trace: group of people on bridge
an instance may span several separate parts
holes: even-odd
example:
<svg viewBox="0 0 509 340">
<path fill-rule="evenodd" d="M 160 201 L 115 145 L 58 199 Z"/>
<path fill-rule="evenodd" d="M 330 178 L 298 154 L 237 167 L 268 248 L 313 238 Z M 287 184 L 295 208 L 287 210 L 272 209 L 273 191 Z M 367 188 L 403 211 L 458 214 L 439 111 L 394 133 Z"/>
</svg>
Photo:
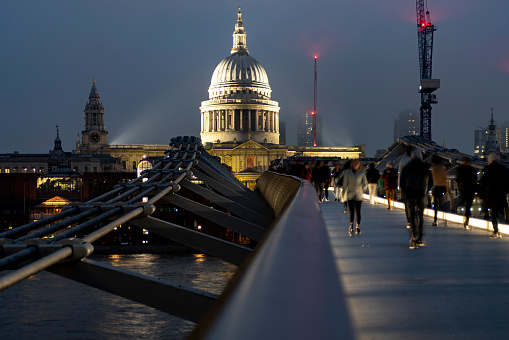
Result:
<svg viewBox="0 0 509 340">
<path fill-rule="evenodd" d="M 297 177 L 311 181 L 315 188 L 320 202 L 329 201 L 329 187 L 333 186 L 334 200 L 343 203 L 344 213 L 350 213 L 349 236 L 360 234 L 361 208 L 365 192 L 369 193 L 370 204 L 376 204 L 376 196 L 384 196 L 387 200 L 387 210 L 393 210 L 399 187 L 400 201 L 404 202 L 407 226 L 410 230 L 410 248 L 414 249 L 424 245 L 424 207 L 431 205 L 435 211 L 432 226 L 438 226 L 437 211 L 446 209 L 444 202 L 449 198 L 450 211 L 455 212 L 454 195 L 450 188 L 444 160 L 437 155 L 431 156 L 431 166 L 424 162 L 421 150 L 408 146 L 406 154 L 399 162 L 397 169 L 389 161 L 383 171 L 376 170 L 374 162 L 364 169 L 359 159 L 349 160 L 342 166 L 338 163 L 332 165 L 318 160 L 314 164 L 304 163 L 298 158 L 283 172 Z M 509 170 L 500 163 L 500 157 L 495 153 L 488 155 L 488 164 L 479 176 L 477 170 L 470 165 L 470 159 L 465 157 L 455 171 L 455 180 L 459 195 L 459 206 L 463 207 L 465 217 L 463 225 L 468 230 L 474 198 L 477 196 L 480 200 L 485 219 L 491 219 L 493 227 L 492 239 L 500 237 L 498 226 L 500 215 L 503 214 L 505 220 L 509 222 L 509 208 L 507 197 L 509 190 Z M 282 172 L 278 167 L 278 172 Z"/>
</svg>

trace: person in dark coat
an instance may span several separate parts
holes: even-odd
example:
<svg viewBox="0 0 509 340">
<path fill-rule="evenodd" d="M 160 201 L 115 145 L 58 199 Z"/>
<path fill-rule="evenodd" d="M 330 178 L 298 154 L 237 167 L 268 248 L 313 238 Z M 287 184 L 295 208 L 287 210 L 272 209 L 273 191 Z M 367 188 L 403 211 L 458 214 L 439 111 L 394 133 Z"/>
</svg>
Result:
<svg viewBox="0 0 509 340">
<path fill-rule="evenodd" d="M 428 191 L 433 185 L 433 180 L 431 172 L 428 166 L 422 161 L 422 152 L 418 149 L 414 149 L 411 154 L 411 160 L 402 170 L 400 176 L 400 189 L 405 196 L 410 216 L 410 223 L 411 233 L 410 248 L 414 249 L 425 244 L 423 240 L 424 210 L 424 202 Z"/>
<path fill-rule="evenodd" d="M 434 222 L 431 224 L 434 226 L 438 226 L 438 210 L 443 211 L 443 206 L 444 196 L 449 193 L 448 183 L 447 178 L 447 172 L 445 167 L 442 163 L 442 159 L 437 155 L 433 155 L 431 162 L 431 170 L 433 177 L 434 186 L 432 189 L 433 200 L 434 216 Z"/>
<path fill-rule="evenodd" d="M 386 167 L 382 174 L 382 176 L 384 183 L 384 188 L 386 193 L 386 197 L 388 202 L 388 210 L 391 210 L 394 205 L 395 198 L 395 194 L 397 189 L 398 183 L 398 174 L 397 170 L 393 168 L 393 163 L 389 162 Z"/>
<path fill-rule="evenodd" d="M 486 208 L 489 209 L 493 226 L 493 234 L 489 237 L 496 238 L 501 237 L 498 228 L 498 221 L 499 215 L 507 204 L 506 196 L 509 188 L 509 172 L 507 168 L 499 163 L 499 156 L 492 152 L 488 157 L 488 165 L 483 170 L 483 174 L 480 182 L 479 197 L 486 203 Z"/>
<path fill-rule="evenodd" d="M 301 158 L 297 158 L 297 159 L 294 164 L 290 167 L 289 175 L 295 176 L 300 178 L 302 179 L 306 179 L 307 172 L 305 167 L 303 163 Z"/>
<path fill-rule="evenodd" d="M 370 200 L 370 204 L 376 204 L 377 191 L 377 187 L 379 179 L 380 179 L 380 175 L 379 171 L 375 168 L 375 164 L 374 163 L 370 163 L 366 172 L 366 176 L 368 184 L 368 189 Z"/>
<path fill-rule="evenodd" d="M 315 187 L 320 202 L 323 202 L 324 192 L 324 179 L 322 165 L 323 167 L 322 162 L 318 160 L 315 164 L 314 168 L 312 169 L 311 180 L 311 181 Z"/>
<path fill-rule="evenodd" d="M 465 215 L 464 228 L 469 230 L 469 219 L 471 215 L 471 209 L 476 190 L 477 190 L 477 170 L 470 165 L 470 161 L 469 157 L 464 157 L 461 165 L 457 167 L 456 174 L 456 180 L 458 188 L 460 195 L 461 205 L 465 205 Z"/>
<path fill-rule="evenodd" d="M 322 177 L 324 189 L 323 190 L 324 194 L 323 195 L 324 200 L 329 201 L 329 187 L 331 183 L 331 173 L 330 169 L 329 164 L 328 162 L 324 162 L 321 169 L 322 169 Z"/>
</svg>

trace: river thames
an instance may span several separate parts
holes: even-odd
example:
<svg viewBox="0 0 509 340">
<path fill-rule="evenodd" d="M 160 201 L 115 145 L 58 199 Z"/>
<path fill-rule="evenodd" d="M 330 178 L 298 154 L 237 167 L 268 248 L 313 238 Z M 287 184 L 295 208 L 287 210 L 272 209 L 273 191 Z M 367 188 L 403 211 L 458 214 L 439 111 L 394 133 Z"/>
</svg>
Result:
<svg viewBox="0 0 509 340">
<path fill-rule="evenodd" d="M 183 339 L 194 329 L 195 324 L 172 316 L 150 307 L 128 300 L 44 271 L 0 293 L 0 336 L 1 340 L 20 339 L 155 339 Z M 236 270 L 236 266 L 203 254 L 137 254 L 135 255 L 92 255 L 90 259 L 185 286 L 202 290 L 219 295 Z"/>
</svg>

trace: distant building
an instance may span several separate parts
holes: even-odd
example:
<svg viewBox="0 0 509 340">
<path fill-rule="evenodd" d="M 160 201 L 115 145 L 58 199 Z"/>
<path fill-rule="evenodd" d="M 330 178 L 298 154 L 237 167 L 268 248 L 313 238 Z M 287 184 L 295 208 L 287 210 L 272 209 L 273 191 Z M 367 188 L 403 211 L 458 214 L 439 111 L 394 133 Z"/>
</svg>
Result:
<svg viewBox="0 0 509 340">
<path fill-rule="evenodd" d="M 400 137 L 412 135 L 418 135 L 420 130 L 420 123 L 419 114 L 415 111 L 407 109 L 407 110 L 400 112 L 398 116 L 394 121 L 394 142 L 396 142 Z"/>
<path fill-rule="evenodd" d="M 297 126 L 297 146 L 301 147 L 310 146 L 314 146 L 313 123 L 313 114 L 305 112 L 307 113 L 301 113 L 298 115 Z M 322 120 L 321 115 L 317 115 L 316 120 L 317 129 L 316 134 L 316 146 L 323 146 L 323 124 Z"/>
<path fill-rule="evenodd" d="M 494 119 L 492 110 L 490 123 L 487 128 L 483 129 L 481 128 L 474 131 L 474 155 L 478 157 L 485 157 L 492 152 L 505 154 L 509 153 L 509 122 L 505 122 L 498 128 L 496 122 Z"/>
<path fill-rule="evenodd" d="M 474 132 L 474 155 L 482 158 L 485 152 L 488 130 L 486 129 L 476 129 Z"/>
</svg>

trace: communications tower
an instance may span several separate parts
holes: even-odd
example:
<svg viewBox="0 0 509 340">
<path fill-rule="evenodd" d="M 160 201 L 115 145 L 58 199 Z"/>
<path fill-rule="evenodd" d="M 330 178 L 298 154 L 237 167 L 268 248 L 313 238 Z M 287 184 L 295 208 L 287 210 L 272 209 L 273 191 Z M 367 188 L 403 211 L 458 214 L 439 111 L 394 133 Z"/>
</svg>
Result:
<svg viewBox="0 0 509 340">
<path fill-rule="evenodd" d="M 314 106 L 312 114 L 313 120 L 313 146 L 317 146 L 316 140 L 317 138 L 317 113 L 316 109 L 317 97 L 317 56 L 314 56 Z"/>
<path fill-rule="evenodd" d="M 440 87 L 440 79 L 432 79 L 432 65 L 433 43 L 433 35 L 436 30 L 435 26 L 431 23 L 429 11 L 425 10 L 425 0 L 416 0 L 417 20 L 418 43 L 420 72 L 420 83 L 419 92 L 421 95 L 420 115 L 421 121 L 420 135 L 431 140 L 431 104 L 437 104 L 436 95 L 432 93 Z"/>
</svg>

